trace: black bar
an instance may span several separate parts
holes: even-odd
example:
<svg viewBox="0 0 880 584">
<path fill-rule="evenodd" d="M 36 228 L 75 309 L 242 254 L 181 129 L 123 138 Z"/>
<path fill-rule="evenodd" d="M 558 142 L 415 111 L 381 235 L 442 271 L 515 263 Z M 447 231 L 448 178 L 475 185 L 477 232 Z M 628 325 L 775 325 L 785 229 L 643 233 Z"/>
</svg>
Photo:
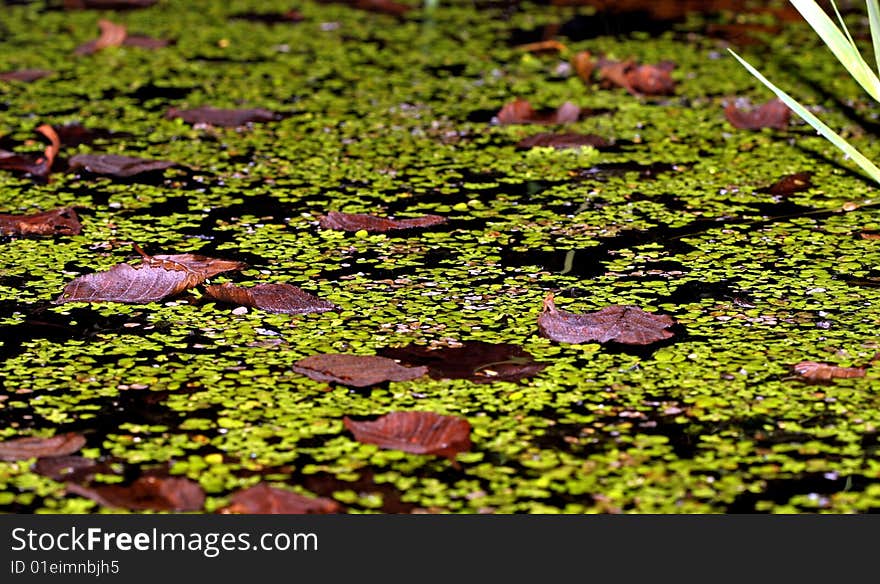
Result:
<svg viewBox="0 0 880 584">
<path fill-rule="evenodd" d="M 1 551 L 0 582 L 157 582 L 240 583 L 310 581 L 335 582 L 356 578 L 369 582 L 434 582 L 441 576 L 459 582 L 544 581 L 574 577 L 579 581 L 599 580 L 659 582 L 687 580 L 709 582 L 738 575 L 752 582 L 782 580 L 853 577 L 857 582 L 874 571 L 875 539 L 880 520 L 876 515 L 834 516 L 678 515 L 497 515 L 276 515 L 272 516 L 236 515 L 0 515 Z M 78 549 L 70 552 L 44 548 L 70 547 L 76 537 Z M 172 551 L 183 540 L 187 549 Z"/>
</svg>

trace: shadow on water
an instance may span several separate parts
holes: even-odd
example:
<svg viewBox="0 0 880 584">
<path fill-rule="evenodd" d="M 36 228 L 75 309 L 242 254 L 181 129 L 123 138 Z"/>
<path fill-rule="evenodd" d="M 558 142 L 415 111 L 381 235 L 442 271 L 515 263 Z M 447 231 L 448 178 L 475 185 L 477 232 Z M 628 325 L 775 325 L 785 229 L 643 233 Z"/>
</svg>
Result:
<svg viewBox="0 0 880 584">
<path fill-rule="evenodd" d="M 0 357 L 5 359 L 19 354 L 25 349 L 25 345 L 37 339 L 44 339 L 51 342 L 62 343 L 72 340 L 90 341 L 101 335 L 118 335 L 143 336 L 164 332 L 169 328 L 167 324 L 150 322 L 145 313 L 103 315 L 89 308 L 66 308 L 66 314 L 48 310 L 49 304 L 30 310 L 22 323 L 0 326 Z"/>
</svg>

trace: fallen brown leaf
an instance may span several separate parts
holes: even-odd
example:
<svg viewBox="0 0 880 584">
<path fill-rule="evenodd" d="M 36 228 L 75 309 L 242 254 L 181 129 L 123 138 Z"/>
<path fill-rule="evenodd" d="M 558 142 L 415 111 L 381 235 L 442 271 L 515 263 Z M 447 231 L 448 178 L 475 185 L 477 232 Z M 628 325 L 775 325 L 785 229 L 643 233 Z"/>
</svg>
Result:
<svg viewBox="0 0 880 584">
<path fill-rule="evenodd" d="M 766 193 L 776 196 L 787 196 L 798 192 L 802 192 L 810 189 L 813 185 L 811 181 L 812 172 L 806 171 L 786 175 L 768 187 L 756 190 L 757 192 Z"/>
<path fill-rule="evenodd" d="M 438 215 L 425 215 L 418 217 L 402 219 L 393 219 L 365 214 L 357 214 L 331 211 L 319 218 L 319 224 L 322 228 L 349 231 L 387 232 L 385 231 L 429 227 L 447 222 L 446 218 Z"/>
<path fill-rule="evenodd" d="M 793 366 L 793 371 L 802 378 L 811 381 L 827 381 L 837 378 L 856 378 L 865 376 L 866 367 L 842 367 L 810 361 L 803 361 Z"/>
<path fill-rule="evenodd" d="M 71 483 L 66 484 L 67 492 L 91 499 L 104 507 L 141 510 L 187 512 L 200 511 L 204 505 L 205 494 L 199 484 L 189 479 L 180 478 L 140 477 L 129 486 L 105 485 L 89 487 Z"/>
<path fill-rule="evenodd" d="M 203 106 L 194 109 L 180 110 L 173 107 L 167 111 L 166 117 L 170 119 L 179 118 L 190 124 L 201 124 L 224 127 L 241 127 L 253 123 L 275 121 L 279 119 L 278 115 L 271 111 L 259 108 L 255 109 L 227 109 Z"/>
<path fill-rule="evenodd" d="M 158 49 L 169 45 L 170 41 L 155 38 L 143 35 L 130 35 L 125 25 L 119 24 L 102 18 L 98 23 L 100 35 L 97 39 L 81 44 L 75 49 L 74 54 L 79 55 L 89 55 L 110 47 L 129 46 L 147 49 Z"/>
<path fill-rule="evenodd" d="M 365 387 L 388 381 L 405 381 L 415 379 L 426 374 L 428 370 L 424 367 L 404 367 L 392 359 L 378 356 L 366 355 L 338 354 L 318 354 L 296 361 L 291 369 L 296 372 L 306 376 L 314 380 L 334 382 L 353 387 Z"/>
<path fill-rule="evenodd" d="M 81 224 L 75 211 L 71 208 L 57 208 L 49 211 L 27 215 L 7 214 L 0 214 L 0 234 L 5 235 L 39 236 L 54 235 L 75 235 L 81 233 Z"/>
<path fill-rule="evenodd" d="M 579 121 L 582 109 L 571 102 L 565 102 L 553 111 L 536 111 L 528 100 L 516 99 L 504 105 L 497 115 L 497 119 L 500 124 L 563 124 Z"/>
<path fill-rule="evenodd" d="M 733 102 L 729 103 L 724 110 L 725 117 L 734 127 L 739 129 L 758 130 L 763 128 L 786 129 L 790 123 L 791 111 L 780 99 L 773 99 L 757 107 L 748 109 L 741 109 Z"/>
<path fill-rule="evenodd" d="M 304 496 L 294 492 L 274 487 L 263 483 L 237 492 L 232 495 L 230 504 L 217 512 L 224 514 L 331 514 L 340 512 L 341 506 L 334 500 L 325 498 Z"/>
<path fill-rule="evenodd" d="M 54 72 L 51 71 L 38 69 L 23 69 L 0 73 L 0 80 L 5 81 L 16 81 L 28 83 L 35 81 L 50 75 Z"/>
<path fill-rule="evenodd" d="M 464 341 L 460 346 L 431 349 L 425 346 L 412 344 L 404 347 L 379 349 L 380 354 L 409 366 L 424 366 L 428 368 L 428 376 L 437 379 L 466 379 L 478 383 L 489 383 L 501 381 L 514 382 L 537 375 L 546 367 L 547 363 L 536 362 L 531 354 L 527 352 L 520 346 L 506 343 L 489 343 L 481 341 Z"/>
<path fill-rule="evenodd" d="M 135 266 L 125 263 L 116 265 L 104 272 L 97 272 L 78 277 L 66 285 L 61 295 L 53 303 L 58 304 L 77 301 L 82 302 L 105 302 L 146 303 L 158 301 L 198 285 L 214 275 L 227 271 L 245 268 L 244 263 L 191 254 L 160 255 L 150 256 L 145 254 L 136 245 L 136 249 L 142 256 L 141 264 Z"/>
<path fill-rule="evenodd" d="M 157 171 L 177 166 L 175 162 L 163 160 L 152 160 L 113 154 L 80 154 L 71 157 L 68 163 L 71 170 L 82 170 L 95 175 L 102 175 L 123 178 L 128 178 L 139 174 Z"/>
<path fill-rule="evenodd" d="M 674 324 L 672 317 L 647 312 L 635 306 L 621 305 L 611 305 L 593 313 L 577 314 L 558 309 L 555 305 L 553 295 L 549 294 L 544 301 L 543 310 L 538 319 L 539 330 L 542 335 L 552 340 L 565 343 L 608 342 L 612 341 L 623 344 L 644 345 L 669 338 L 674 334 L 666 329 Z"/>
<path fill-rule="evenodd" d="M 0 442 L 0 460 L 9 461 L 15 461 L 35 458 L 61 456 L 72 454 L 82 448 L 86 442 L 85 437 L 77 433 L 70 432 L 46 438 L 38 437 L 26 437 Z"/>
<path fill-rule="evenodd" d="M 205 287 L 205 293 L 210 297 L 218 301 L 258 308 L 269 312 L 293 314 L 302 314 L 335 310 L 337 307 L 331 303 L 320 299 L 295 286 L 288 284 L 260 284 L 250 287 L 237 286 L 230 283 L 225 283 L 221 285 L 212 285 Z"/>
<path fill-rule="evenodd" d="M 550 39 L 552 40 L 547 40 L 530 43 L 519 45 L 515 48 L 522 51 L 534 53 L 564 53 L 568 51 L 568 47 L 559 41 Z"/>
<path fill-rule="evenodd" d="M 420 411 L 400 411 L 387 414 L 373 421 L 355 421 L 346 416 L 343 421 L 346 428 L 351 431 L 357 441 L 364 443 L 374 444 L 383 448 L 393 449 L 418 454 L 433 454 L 453 460 L 458 453 L 468 451 L 471 446 L 470 434 L 471 426 L 465 418 Z"/>
<path fill-rule="evenodd" d="M 49 144 L 45 147 L 42 156 L 22 155 L 10 152 L 0 151 L 0 169 L 24 172 L 42 179 L 47 179 L 49 175 L 56 156 L 60 149 L 60 140 L 54 129 L 49 124 L 42 124 L 34 130 L 49 140 Z"/>
</svg>

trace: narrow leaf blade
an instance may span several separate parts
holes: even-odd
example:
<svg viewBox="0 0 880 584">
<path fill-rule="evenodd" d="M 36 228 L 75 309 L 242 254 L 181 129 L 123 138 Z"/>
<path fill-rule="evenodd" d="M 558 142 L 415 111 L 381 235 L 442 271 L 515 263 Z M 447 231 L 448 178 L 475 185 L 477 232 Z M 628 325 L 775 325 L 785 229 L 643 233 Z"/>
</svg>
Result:
<svg viewBox="0 0 880 584">
<path fill-rule="evenodd" d="M 880 3 L 876 0 L 868 0 L 866 1 L 873 46 L 875 61 L 877 65 L 878 73 L 880 73 Z"/>
<path fill-rule="evenodd" d="M 801 14 L 850 74 L 865 90 L 875 100 L 880 101 L 880 80 L 846 36 L 835 24 L 815 0 L 789 0 Z"/>
<path fill-rule="evenodd" d="M 772 91 L 793 111 L 845 154 L 876 182 L 880 183 L 880 169 L 845 140 L 794 99 L 767 79 L 761 73 L 733 51 L 728 49 L 733 56 L 754 76 Z"/>
</svg>

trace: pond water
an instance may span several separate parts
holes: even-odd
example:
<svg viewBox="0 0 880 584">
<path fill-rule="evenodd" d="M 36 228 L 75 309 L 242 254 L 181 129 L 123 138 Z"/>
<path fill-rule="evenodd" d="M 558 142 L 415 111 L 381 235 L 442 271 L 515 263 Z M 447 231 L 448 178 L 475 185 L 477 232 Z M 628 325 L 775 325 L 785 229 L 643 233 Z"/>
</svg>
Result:
<svg viewBox="0 0 880 584">
<path fill-rule="evenodd" d="M 83 224 L 80 233 L 0 235 L 0 460 L 0 511 L 9 513 L 226 512 L 250 508 L 234 495 L 263 484 L 324 502 L 311 510 L 356 513 L 618 513 L 865 512 L 880 510 L 878 373 L 871 363 L 880 350 L 880 241 L 875 186 L 794 115 L 782 128 L 738 129 L 725 117 L 725 106 L 742 97 L 757 105 L 772 98 L 725 50 L 732 46 L 876 160 L 877 113 L 786 3 L 708 2 L 446 2 L 428 10 L 416 2 L 162 1 L 131 9 L 74 8 L 89 2 L 4 2 L 0 7 L 0 72 L 43 70 L 40 79 L 0 79 L 0 166 L 14 153 L 34 162 L 52 148 L 37 127 L 50 124 L 63 139 L 48 173 L 0 169 L 0 214 L 28 214 L 72 206 Z M 194 254 L 246 263 L 151 302 L 54 302 L 73 279 L 121 264 L 141 265 L 135 244 L 149 255 Z M 645 344 L 553 341 L 537 326 L 549 293 L 558 309 L 584 315 L 617 304 L 671 317 L 668 338 Z M 431 412 L 467 422 L 469 443 L 448 452 L 421 434 L 395 437 L 398 447 L 383 447 L 354 434 L 352 423 L 403 411 Z M 427 374 L 364 384 L 307 377 L 297 361 L 333 353 L 390 356 Z M 241 286 L 287 283 L 335 306 L 328 311 L 289 315 L 217 301 L 206 286 L 228 282 Z M 600 61 L 670 62 L 671 91 L 654 94 L 621 88 Z M 384 231 L 330 229 L 321 219 L 332 211 L 404 219 L 439 214 L 443 224 Z M 268 110 L 273 116 L 235 127 L 187 121 L 167 114 L 200 107 Z M 79 165 L 84 154 L 109 154 L 173 162 L 174 166 L 129 174 Z M 594 135 L 595 147 L 523 146 L 520 141 L 541 133 Z M 76 442 L 30 456 L 9 452 L 14 440 L 69 434 Z M 803 362 L 827 364 L 858 376 L 809 380 Z M 127 28 L 90 53 L 77 48 L 100 37 L 100 19 Z M 507 119 L 502 107 L 526 99 L 541 122 Z M 863 13 L 845 12 L 859 43 L 871 44 Z M 579 76 L 576 58 L 586 50 L 598 70 Z M 799 172 L 797 188 L 771 187 Z M 567 101 L 580 108 L 572 119 L 559 108 Z"/>
</svg>

